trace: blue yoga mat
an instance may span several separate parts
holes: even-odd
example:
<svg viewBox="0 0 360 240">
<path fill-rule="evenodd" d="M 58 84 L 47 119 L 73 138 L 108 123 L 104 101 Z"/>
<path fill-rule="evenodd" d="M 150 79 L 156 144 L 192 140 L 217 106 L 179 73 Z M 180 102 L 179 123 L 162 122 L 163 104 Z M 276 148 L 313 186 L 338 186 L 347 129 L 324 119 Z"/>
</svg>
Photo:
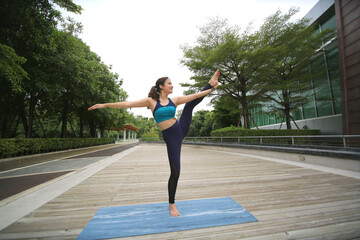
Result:
<svg viewBox="0 0 360 240">
<path fill-rule="evenodd" d="M 88 240 L 114 238 L 143 235 L 179 231 L 219 226 L 258 221 L 255 217 L 242 207 L 230 197 L 218 198 L 183 201 L 175 202 L 180 213 L 180 217 L 170 217 L 167 203 L 160 203 L 100 208 L 83 230 L 77 239 L 79 240 L 84 239 Z"/>
</svg>

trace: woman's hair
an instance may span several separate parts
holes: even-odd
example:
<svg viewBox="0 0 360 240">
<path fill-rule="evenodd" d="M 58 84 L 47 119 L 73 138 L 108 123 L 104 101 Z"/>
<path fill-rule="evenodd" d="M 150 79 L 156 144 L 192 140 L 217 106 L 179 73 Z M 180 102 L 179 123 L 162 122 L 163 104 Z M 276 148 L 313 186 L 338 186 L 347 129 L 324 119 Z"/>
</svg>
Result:
<svg viewBox="0 0 360 240">
<path fill-rule="evenodd" d="M 160 85 L 163 85 L 164 87 L 165 81 L 169 78 L 167 77 L 161 77 L 163 78 L 159 78 L 156 82 L 156 85 L 152 87 L 148 95 L 148 97 L 150 97 L 155 100 L 158 101 L 159 101 L 160 92 L 161 90 Z"/>
</svg>

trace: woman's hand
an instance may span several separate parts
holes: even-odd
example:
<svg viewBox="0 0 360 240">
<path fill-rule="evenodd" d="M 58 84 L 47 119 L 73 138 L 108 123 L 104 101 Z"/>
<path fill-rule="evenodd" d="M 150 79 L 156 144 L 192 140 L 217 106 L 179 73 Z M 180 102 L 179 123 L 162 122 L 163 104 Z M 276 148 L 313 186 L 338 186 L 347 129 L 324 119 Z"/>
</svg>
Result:
<svg viewBox="0 0 360 240">
<path fill-rule="evenodd" d="M 89 108 L 88 107 L 88 111 L 96 109 L 105 108 L 105 104 L 96 104 L 94 105 Z"/>
</svg>

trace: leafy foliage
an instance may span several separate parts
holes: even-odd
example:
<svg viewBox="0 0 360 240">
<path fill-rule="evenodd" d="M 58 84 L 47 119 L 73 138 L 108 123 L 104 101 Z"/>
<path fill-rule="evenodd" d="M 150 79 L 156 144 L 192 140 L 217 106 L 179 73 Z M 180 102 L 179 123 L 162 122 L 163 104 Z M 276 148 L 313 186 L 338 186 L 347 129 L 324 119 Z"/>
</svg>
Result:
<svg viewBox="0 0 360 240">
<path fill-rule="evenodd" d="M 141 140 L 144 141 L 159 141 L 160 139 L 158 133 L 154 132 L 155 131 L 151 131 L 147 133 L 142 136 Z"/>
<path fill-rule="evenodd" d="M 194 116 L 193 116 L 189 131 L 187 135 L 188 136 L 209 136 L 211 132 L 214 128 L 214 115 L 213 113 L 209 111 L 202 110 L 200 111 L 195 112 Z"/>
<path fill-rule="evenodd" d="M 72 149 L 91 146 L 113 143 L 114 140 L 110 138 L 85 138 L 81 139 L 75 138 L 69 138 L 65 139 L 59 138 L 52 138 L 48 139 L 44 138 L 32 138 L 30 139 L 0 139 L 0 158 L 12 157 L 16 156 L 34 154 L 54 151 Z"/>
<path fill-rule="evenodd" d="M 246 128 L 250 128 L 249 115 L 249 104 L 254 101 L 258 100 L 262 93 L 254 86 L 258 85 L 256 76 L 258 68 L 263 64 L 264 60 L 260 55 L 262 51 L 257 48 L 258 44 L 257 34 L 250 34 L 249 29 L 241 32 L 239 26 L 229 26 L 226 19 L 217 19 L 211 19 L 209 23 L 200 29 L 201 34 L 196 45 L 192 47 L 188 46 L 183 46 L 184 56 L 182 63 L 194 72 L 193 80 L 195 80 L 195 85 L 183 84 L 183 86 L 189 86 L 190 90 L 203 85 L 211 76 L 216 69 L 220 69 L 221 75 L 219 82 L 221 84 L 218 89 L 218 93 L 229 97 L 237 101 L 241 106 L 242 114 L 245 120 L 244 124 Z"/>
<path fill-rule="evenodd" d="M 233 137 L 242 136 L 285 136 L 310 135 L 318 135 L 320 134 L 320 130 L 305 130 L 289 129 L 285 130 L 271 129 L 255 130 L 257 129 L 247 129 L 230 126 L 232 127 L 228 127 L 216 130 L 211 133 L 211 136 L 235 136 Z"/>
<path fill-rule="evenodd" d="M 14 50 L 10 47 L 2 44 L 0 44 L 0 74 L 1 78 L 5 78 L 10 86 L 11 90 L 17 93 L 19 93 L 23 91 L 22 82 L 23 79 L 27 77 L 27 72 L 23 69 L 21 65 L 25 63 L 26 59 L 17 55 Z"/>
<path fill-rule="evenodd" d="M 119 78 L 118 74 L 111 71 L 111 67 L 104 64 L 99 56 L 90 49 L 78 36 L 82 30 L 81 24 L 70 19 L 64 20 L 59 11 L 55 9 L 55 5 L 75 13 L 81 13 L 82 8 L 71 0 L 4 0 L 0 9 L 0 80 L 1 87 L 0 118 L 0 134 L 1 138 L 22 137 L 63 137 L 96 137 L 96 129 L 100 129 L 102 136 L 105 129 L 118 128 L 133 119 L 125 109 L 104 109 L 88 112 L 87 107 L 99 102 L 113 102 L 126 100 L 127 94 L 121 87 L 123 80 Z"/>
<path fill-rule="evenodd" d="M 260 68 L 258 76 L 262 85 L 258 86 L 263 90 L 266 101 L 262 101 L 266 106 L 273 110 L 282 112 L 286 120 L 287 128 L 291 130 L 291 111 L 307 103 L 310 98 L 310 74 L 309 67 L 311 63 L 311 58 L 317 53 L 322 51 L 321 45 L 334 36 L 334 32 L 329 30 L 322 31 L 321 33 L 316 33 L 316 29 L 308 24 L 308 20 L 304 19 L 294 22 L 290 22 L 290 19 L 298 10 L 292 7 L 287 14 L 282 14 L 280 10 L 268 17 L 259 31 L 261 42 L 261 47 L 266 49 L 267 63 Z"/>
<path fill-rule="evenodd" d="M 190 89 L 186 92 L 198 91 L 211 76 L 216 69 L 220 69 L 221 75 L 219 79 L 218 96 L 227 97 L 237 102 L 234 106 L 241 111 L 244 128 L 250 128 L 250 116 L 249 109 L 254 106 L 262 104 L 272 111 L 281 111 L 286 120 L 288 129 L 291 129 L 291 111 L 306 103 L 309 99 L 310 85 L 308 68 L 314 55 L 322 50 L 321 45 L 334 36 L 334 32 L 327 30 L 317 33 L 314 26 L 310 26 L 306 19 L 291 21 L 292 16 L 299 10 L 292 8 L 284 15 L 280 10 L 267 18 L 259 30 L 251 32 L 249 27 L 243 31 L 237 26 L 230 26 L 225 19 L 213 18 L 207 24 L 200 28 L 200 34 L 194 46 L 182 45 L 184 56 L 181 62 L 194 73 L 191 79 L 195 82 L 181 84 Z M 222 109 L 216 106 L 220 104 L 224 105 L 223 101 L 214 101 L 215 109 Z"/>
</svg>

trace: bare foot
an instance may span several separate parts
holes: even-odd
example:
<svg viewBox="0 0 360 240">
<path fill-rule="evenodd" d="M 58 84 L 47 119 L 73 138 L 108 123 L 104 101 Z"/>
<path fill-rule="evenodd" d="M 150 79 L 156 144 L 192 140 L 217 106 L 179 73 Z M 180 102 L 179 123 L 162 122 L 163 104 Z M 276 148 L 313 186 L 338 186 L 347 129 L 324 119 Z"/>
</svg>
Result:
<svg viewBox="0 0 360 240">
<path fill-rule="evenodd" d="M 216 88 L 218 84 L 218 79 L 220 74 L 220 70 L 217 70 L 212 77 L 209 82 L 209 83 L 211 86 Z"/>
<path fill-rule="evenodd" d="M 176 204 L 169 204 L 169 207 L 170 215 L 174 217 L 178 217 L 180 215 L 175 205 Z"/>
</svg>

